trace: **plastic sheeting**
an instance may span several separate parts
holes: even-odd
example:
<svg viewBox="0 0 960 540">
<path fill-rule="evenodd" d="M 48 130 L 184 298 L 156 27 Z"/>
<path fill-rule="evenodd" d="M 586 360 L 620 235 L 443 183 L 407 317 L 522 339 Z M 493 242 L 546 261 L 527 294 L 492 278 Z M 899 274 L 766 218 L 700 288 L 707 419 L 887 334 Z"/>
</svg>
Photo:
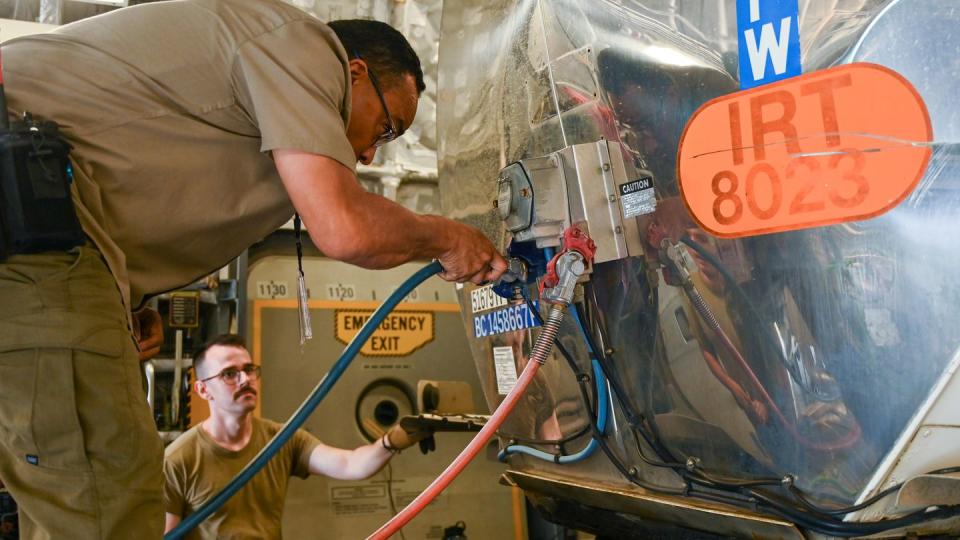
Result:
<svg viewBox="0 0 960 540">
<path fill-rule="evenodd" d="M 952 233 L 960 205 L 960 113 L 949 102 L 960 94 L 960 8 L 946 0 L 912 2 L 820 1 L 799 2 L 804 72 L 853 61 L 881 63 L 903 74 L 926 100 L 937 142 L 926 174 L 911 196 L 891 212 L 867 221 L 733 240 L 718 239 L 698 228 L 681 200 L 675 175 L 677 147 L 687 119 L 705 101 L 738 90 L 734 2 L 504 0 L 444 6 L 438 97 L 438 130 L 442 203 L 447 214 L 477 226 L 504 245 L 509 240 L 492 207 L 498 171 L 507 164 L 602 138 L 622 143 L 625 158 L 655 175 L 657 211 L 637 218 L 654 254 L 664 237 L 678 243 L 685 237 L 697 266 L 695 286 L 730 344 L 726 344 L 681 288 L 667 283 L 655 254 L 597 265 L 584 300 L 613 357 L 617 379 L 628 389 L 630 407 L 649 418 L 667 449 L 682 459 L 696 457 L 705 470 L 737 478 L 795 475 L 799 487 L 817 501 L 854 502 L 960 346 L 960 276 L 960 237 Z M 548 442 L 575 433 L 588 424 L 574 378 L 563 361 L 555 358 L 539 373 L 536 385 L 505 426 L 505 437 Z M 491 409 L 499 402 L 493 348 L 509 348 L 520 370 L 533 339 L 522 330 L 472 341 L 472 348 Z M 620 412 L 611 431 L 625 457 L 649 482 L 678 486 L 672 473 L 647 467 L 637 458 L 637 442 Z M 600 458 L 562 470 L 600 480 L 617 478 Z M 563 332 L 583 371 L 590 371 L 575 327 L 568 323 Z M 462 305 L 468 333 L 473 335 L 469 290 L 462 292 Z M 556 468 L 521 458 L 511 464 L 521 468 Z M 583 437 L 564 443 L 571 453 L 586 443 Z"/>
</svg>

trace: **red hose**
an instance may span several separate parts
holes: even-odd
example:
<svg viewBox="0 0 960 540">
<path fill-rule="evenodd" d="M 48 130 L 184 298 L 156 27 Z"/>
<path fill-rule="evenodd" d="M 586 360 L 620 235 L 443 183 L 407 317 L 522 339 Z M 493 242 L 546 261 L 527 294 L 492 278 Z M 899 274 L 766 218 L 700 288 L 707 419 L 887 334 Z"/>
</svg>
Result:
<svg viewBox="0 0 960 540">
<path fill-rule="evenodd" d="M 527 388 L 540 366 L 539 362 L 531 359 L 524 368 L 515 386 L 509 393 L 481 430 L 467 446 L 439 477 L 434 480 L 419 496 L 400 512 L 366 539 L 385 540 L 398 531 L 411 520 L 451 483 L 456 476 L 468 465 L 485 446 L 499 428 Z"/>
<path fill-rule="evenodd" d="M 854 422 L 850 430 L 845 436 L 834 441 L 826 442 L 811 441 L 798 431 L 794 423 L 787 419 L 733 342 L 719 324 L 712 329 L 720 339 L 724 346 L 746 372 L 754 386 L 760 393 L 764 401 L 768 403 L 773 411 L 775 416 L 780 422 L 801 445 L 809 449 L 821 451 L 835 451 L 849 448 L 858 442 L 861 436 L 861 430 L 858 423 Z"/>
</svg>

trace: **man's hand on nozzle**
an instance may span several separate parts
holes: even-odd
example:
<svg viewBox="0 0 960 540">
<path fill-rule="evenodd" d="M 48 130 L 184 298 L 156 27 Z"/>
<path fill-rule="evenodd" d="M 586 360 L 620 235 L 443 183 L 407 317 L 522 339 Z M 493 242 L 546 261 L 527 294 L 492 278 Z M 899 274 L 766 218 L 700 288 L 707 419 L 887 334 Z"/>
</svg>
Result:
<svg viewBox="0 0 960 540">
<path fill-rule="evenodd" d="M 435 449 L 435 443 L 433 440 L 433 430 L 425 427 L 419 427 L 413 431 L 406 431 L 399 423 L 390 429 L 385 435 L 389 449 L 400 451 L 410 447 L 420 442 L 420 447 L 424 454 L 429 450 Z"/>
<path fill-rule="evenodd" d="M 454 221 L 445 220 L 444 229 L 438 233 L 447 236 L 447 244 L 451 246 L 438 259 L 445 271 L 439 275 L 443 279 L 460 283 L 468 281 L 478 285 L 495 280 L 508 269 L 508 264 L 495 247 L 478 229 Z"/>
</svg>

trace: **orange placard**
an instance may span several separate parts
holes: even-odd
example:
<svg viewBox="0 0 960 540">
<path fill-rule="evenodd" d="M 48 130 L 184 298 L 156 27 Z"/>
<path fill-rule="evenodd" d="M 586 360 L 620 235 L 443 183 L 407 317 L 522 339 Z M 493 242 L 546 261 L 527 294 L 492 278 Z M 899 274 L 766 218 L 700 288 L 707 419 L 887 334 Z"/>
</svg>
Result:
<svg viewBox="0 0 960 540">
<path fill-rule="evenodd" d="M 696 111 L 685 128 L 678 154 L 678 176 L 683 199 L 694 218 L 704 229 L 719 237 L 736 237 L 799 229 L 874 217 L 896 206 L 912 191 L 924 173 L 931 154 L 932 127 L 920 94 L 901 75 L 881 65 L 856 63 L 811 73 L 714 99 Z"/>
</svg>

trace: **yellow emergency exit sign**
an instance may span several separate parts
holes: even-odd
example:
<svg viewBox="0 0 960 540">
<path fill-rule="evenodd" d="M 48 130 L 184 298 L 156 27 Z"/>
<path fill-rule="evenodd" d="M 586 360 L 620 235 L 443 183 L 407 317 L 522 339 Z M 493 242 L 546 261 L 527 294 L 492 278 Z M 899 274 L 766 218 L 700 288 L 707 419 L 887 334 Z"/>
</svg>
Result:
<svg viewBox="0 0 960 540">
<path fill-rule="evenodd" d="M 409 355 L 433 340 L 435 335 L 434 313 L 426 311 L 394 311 L 386 317 L 359 352 L 366 356 L 384 356 L 397 357 Z M 335 314 L 335 338 L 343 344 L 348 344 L 359 331 L 372 314 L 373 310 L 336 309 Z"/>
</svg>

